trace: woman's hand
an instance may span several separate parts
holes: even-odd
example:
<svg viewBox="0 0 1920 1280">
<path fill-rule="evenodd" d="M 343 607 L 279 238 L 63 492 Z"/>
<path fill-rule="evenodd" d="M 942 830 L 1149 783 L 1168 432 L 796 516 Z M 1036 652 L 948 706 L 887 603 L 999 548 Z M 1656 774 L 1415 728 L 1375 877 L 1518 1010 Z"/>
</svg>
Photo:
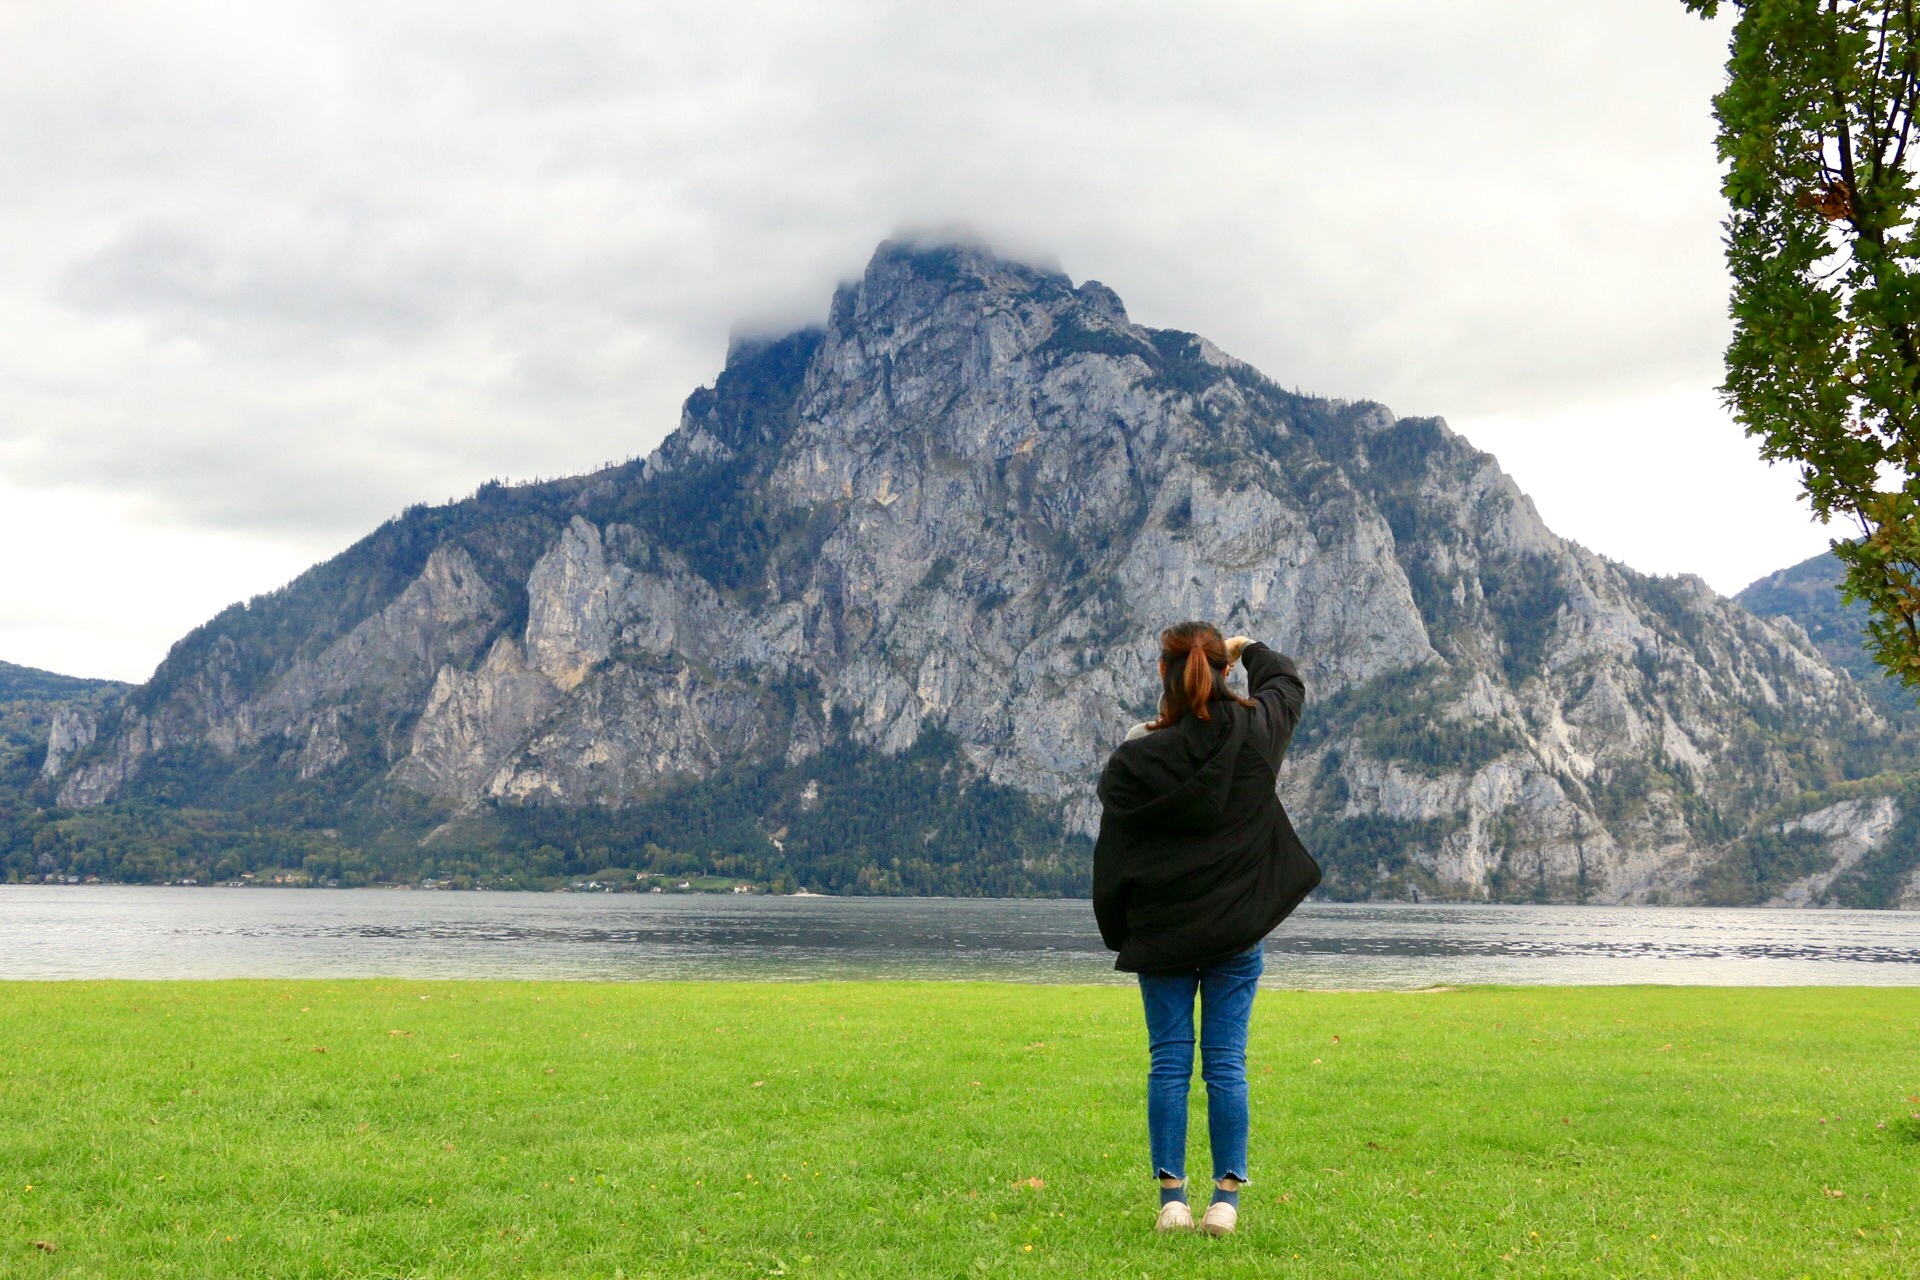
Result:
<svg viewBox="0 0 1920 1280">
<path fill-rule="evenodd" d="M 1252 642 L 1252 638 L 1245 636 L 1236 636 L 1225 640 L 1225 645 L 1229 668 L 1236 663 L 1245 647 Z"/>
</svg>

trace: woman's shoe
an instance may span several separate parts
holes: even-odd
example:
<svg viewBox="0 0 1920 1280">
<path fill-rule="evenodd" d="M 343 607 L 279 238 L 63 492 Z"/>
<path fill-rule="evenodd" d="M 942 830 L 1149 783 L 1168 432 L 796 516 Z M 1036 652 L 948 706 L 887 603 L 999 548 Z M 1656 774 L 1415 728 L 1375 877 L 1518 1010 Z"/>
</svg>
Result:
<svg viewBox="0 0 1920 1280">
<path fill-rule="evenodd" d="M 1199 1225 L 1199 1231 L 1215 1237 L 1231 1233 L 1237 1228 L 1237 1209 L 1234 1205 L 1223 1202 L 1215 1202 L 1208 1207 Z"/>
<path fill-rule="evenodd" d="M 1159 1232 L 1181 1231 L 1193 1229 L 1194 1223 L 1190 1209 L 1186 1202 L 1177 1200 L 1168 1202 L 1162 1206 L 1155 1225 L 1155 1230 Z"/>
</svg>

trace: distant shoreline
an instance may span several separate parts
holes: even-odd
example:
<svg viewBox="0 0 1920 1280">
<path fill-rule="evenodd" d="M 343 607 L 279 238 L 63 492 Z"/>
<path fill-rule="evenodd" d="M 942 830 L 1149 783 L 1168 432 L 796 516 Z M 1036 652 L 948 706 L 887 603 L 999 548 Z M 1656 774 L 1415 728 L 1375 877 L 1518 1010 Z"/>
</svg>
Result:
<svg viewBox="0 0 1920 1280">
<path fill-rule="evenodd" d="M 664 887 L 660 889 L 508 886 L 389 883 L 354 885 L 222 881 L 213 883 L 104 881 L 71 883 L 54 881 L 0 882 L 0 890 L 23 888 L 70 890 L 108 888 L 155 889 L 165 888 L 303 891 L 522 894 L 541 897 L 595 895 L 729 898 L 733 897 L 818 899 L 839 901 L 1016 902 L 1089 901 L 1089 895 L 1037 895 L 837 894 L 804 890 L 779 894 L 759 886 L 744 889 Z M 1333 899 L 1316 894 L 1306 899 L 1302 906 L 1542 909 L 1551 911 L 1565 909 L 1753 912 L 1788 915 L 1836 915 L 1850 912 L 1894 916 L 1920 915 L 1920 909 L 1893 907 L 1845 907 L 1834 905 L 1718 905 L 1668 901 L 1655 902 L 1577 903 L 1437 898 L 1374 898 L 1362 900 Z"/>
</svg>

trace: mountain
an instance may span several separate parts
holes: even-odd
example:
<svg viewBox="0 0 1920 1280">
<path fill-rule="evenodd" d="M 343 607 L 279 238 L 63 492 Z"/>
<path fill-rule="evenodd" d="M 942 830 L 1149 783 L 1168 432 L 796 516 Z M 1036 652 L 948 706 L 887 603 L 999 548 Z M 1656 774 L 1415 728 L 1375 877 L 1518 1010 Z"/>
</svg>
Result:
<svg viewBox="0 0 1920 1280">
<path fill-rule="evenodd" d="M 1692 578 L 1646 577 L 1555 536 L 1495 461 L 1434 420 L 1289 391 L 1196 335 L 1134 325 L 1114 292 L 965 245 L 888 244 L 834 298 L 825 326 L 734 345 L 716 382 L 688 397 L 679 427 L 651 457 L 564 481 L 483 488 L 463 503 L 413 508 L 283 589 L 232 607 L 176 644 L 151 681 L 99 716 L 92 742 L 49 763 L 0 868 L 30 875 L 42 857 L 131 877 L 227 877 L 269 864 L 344 883 L 424 875 L 497 885 L 606 867 L 707 872 L 836 892 L 1084 893 L 1099 766 L 1129 724 L 1152 713 L 1157 630 L 1189 616 L 1270 640 L 1299 658 L 1310 704 L 1280 787 L 1337 898 L 1898 903 L 1920 901 L 1920 807 L 1903 772 L 1914 745 L 1795 624 L 1763 620 Z"/>
</svg>

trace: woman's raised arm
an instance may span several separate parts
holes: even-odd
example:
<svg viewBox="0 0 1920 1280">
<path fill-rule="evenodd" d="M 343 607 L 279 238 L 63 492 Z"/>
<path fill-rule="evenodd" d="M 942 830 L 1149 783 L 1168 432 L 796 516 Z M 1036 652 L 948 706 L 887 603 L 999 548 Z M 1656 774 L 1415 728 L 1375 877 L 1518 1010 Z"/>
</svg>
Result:
<svg viewBox="0 0 1920 1280">
<path fill-rule="evenodd" d="M 1256 704 L 1253 737 L 1277 772 L 1304 705 L 1305 688 L 1294 661 L 1259 641 L 1236 637 L 1227 642 L 1229 657 L 1240 659 L 1246 670 L 1249 696 Z"/>
</svg>

